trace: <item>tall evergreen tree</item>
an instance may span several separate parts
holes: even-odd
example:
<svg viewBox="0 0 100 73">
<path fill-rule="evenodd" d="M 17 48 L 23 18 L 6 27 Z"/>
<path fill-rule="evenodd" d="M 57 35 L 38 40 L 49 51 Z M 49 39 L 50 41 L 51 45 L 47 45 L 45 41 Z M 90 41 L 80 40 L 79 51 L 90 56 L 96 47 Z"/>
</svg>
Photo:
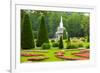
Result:
<svg viewBox="0 0 100 73">
<path fill-rule="evenodd" d="M 59 47 L 61 50 L 64 46 L 63 45 L 63 39 L 61 35 L 59 42 Z"/>
<path fill-rule="evenodd" d="M 38 32 L 37 42 L 36 46 L 37 44 L 37 48 L 38 47 L 42 46 L 43 43 L 49 43 L 48 35 L 47 28 L 45 23 L 45 19 L 43 13 L 41 16 L 41 20 Z"/>
<path fill-rule="evenodd" d="M 23 29 L 21 31 L 21 48 L 24 49 L 30 49 L 35 47 L 34 42 L 34 40 L 32 32 L 32 26 L 30 22 L 29 16 L 26 12 L 25 14 L 22 27 Z"/>
</svg>

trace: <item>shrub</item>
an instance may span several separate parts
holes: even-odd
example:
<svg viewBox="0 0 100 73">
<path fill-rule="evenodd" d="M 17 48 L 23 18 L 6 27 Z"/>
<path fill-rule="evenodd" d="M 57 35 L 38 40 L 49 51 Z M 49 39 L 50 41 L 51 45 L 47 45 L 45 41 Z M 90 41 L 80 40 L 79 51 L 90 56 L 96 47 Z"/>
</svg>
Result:
<svg viewBox="0 0 100 73">
<path fill-rule="evenodd" d="M 55 41 L 52 45 L 52 47 L 58 47 L 58 43 L 56 42 Z"/>
<path fill-rule="evenodd" d="M 81 41 L 85 42 L 86 39 L 82 37 L 83 38 L 80 38 Z"/>
<path fill-rule="evenodd" d="M 89 49 L 90 48 L 90 44 L 88 43 L 86 43 L 85 46 L 85 48 Z"/>
<path fill-rule="evenodd" d="M 75 43 L 79 41 L 79 39 L 78 39 L 75 37 L 70 40 Z"/>
<path fill-rule="evenodd" d="M 37 47 L 43 46 L 41 45 L 44 43 L 49 43 L 48 34 L 47 28 L 45 22 L 45 18 L 43 14 L 41 17 L 40 27 L 39 25 L 39 27 L 37 39 L 37 44 L 36 42 Z"/>
<path fill-rule="evenodd" d="M 83 47 L 83 43 L 79 43 L 78 46 L 79 47 Z"/>
<path fill-rule="evenodd" d="M 69 41 L 66 39 L 65 42 L 66 43 Z"/>
<path fill-rule="evenodd" d="M 29 15 L 26 13 L 24 17 L 24 18 L 21 28 L 21 48 L 24 49 L 30 49 L 35 47 L 34 40 L 32 32 L 32 24 L 30 22 Z"/>
<path fill-rule="evenodd" d="M 83 41 L 82 40 L 77 38 L 73 38 L 71 41 L 71 43 L 77 45 L 79 47 L 83 47 Z"/>
<path fill-rule="evenodd" d="M 67 35 L 66 28 L 63 32 L 63 39 L 67 39 L 68 37 L 68 33 Z"/>
<path fill-rule="evenodd" d="M 56 41 L 52 39 L 51 41 L 52 43 Z"/>
<path fill-rule="evenodd" d="M 63 47 L 63 40 L 61 35 L 59 42 L 59 48 L 62 49 Z"/>
<path fill-rule="evenodd" d="M 82 41 L 78 41 L 80 42 L 77 42 L 78 47 L 83 47 L 84 46 Z"/>
<path fill-rule="evenodd" d="M 70 41 L 67 45 L 67 49 L 74 49 L 78 48 L 78 45 L 75 43 L 70 43 Z"/>
<path fill-rule="evenodd" d="M 42 45 L 42 49 L 50 49 L 50 47 L 51 47 L 49 43 L 45 43 Z"/>
</svg>

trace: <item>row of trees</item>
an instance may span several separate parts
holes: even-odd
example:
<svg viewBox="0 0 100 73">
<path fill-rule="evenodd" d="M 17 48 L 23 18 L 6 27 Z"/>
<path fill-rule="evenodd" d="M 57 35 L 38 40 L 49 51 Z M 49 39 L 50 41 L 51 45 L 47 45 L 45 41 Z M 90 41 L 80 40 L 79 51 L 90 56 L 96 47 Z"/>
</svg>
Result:
<svg viewBox="0 0 100 73">
<path fill-rule="evenodd" d="M 33 11 L 21 10 L 21 48 L 26 48 L 24 49 L 30 48 L 34 48 L 36 44 L 37 47 L 39 47 L 43 45 L 43 43 L 49 43 L 49 41 L 48 37 L 50 38 L 54 38 L 55 33 L 58 25 L 59 25 L 60 20 L 60 16 L 63 16 L 64 27 L 66 28 L 66 31 L 64 31 L 65 34 L 67 30 L 68 34 L 68 37 L 65 35 L 63 35 L 63 38 L 66 38 L 66 36 L 69 40 L 71 36 L 72 37 L 80 37 L 89 36 L 89 16 L 86 16 L 82 13 L 73 13 L 69 12 L 71 13 L 65 12 L 54 12 L 38 11 Z M 63 41 L 62 36 L 59 41 L 61 42 L 59 44 L 61 45 L 58 47 L 63 48 Z M 37 39 L 35 43 L 34 40 L 34 39 Z"/>
<path fill-rule="evenodd" d="M 89 17 L 89 13 L 75 12 L 60 12 L 46 11 L 31 11 L 29 12 L 30 16 L 30 20 L 32 23 L 32 28 L 34 32 L 34 37 L 37 38 L 37 34 L 38 32 L 37 28 L 39 28 L 40 21 L 39 23 L 40 20 L 41 22 L 41 14 L 42 12 L 45 16 L 45 22 L 47 27 L 48 33 L 49 38 L 54 38 L 55 37 L 55 33 L 57 30 L 58 25 L 59 27 L 60 18 L 62 15 L 63 19 L 64 26 L 70 37 L 80 37 L 89 36 Z M 26 11 L 28 10 L 23 10 Z M 86 15 L 87 13 L 88 15 Z"/>
<path fill-rule="evenodd" d="M 32 25 L 30 21 L 30 17 L 28 16 L 31 16 L 27 13 L 24 13 L 23 20 L 24 21 L 20 23 L 22 23 L 21 28 L 21 48 L 25 49 L 34 48 L 35 47 L 35 43 L 36 43 L 37 48 L 38 47 L 40 47 L 44 44 L 42 43 L 49 43 L 48 35 L 47 28 L 45 24 L 44 16 L 45 15 L 41 14 L 41 21 L 39 26 L 38 35 L 37 41 L 35 42 L 34 43 L 34 39 L 32 29 Z"/>
</svg>

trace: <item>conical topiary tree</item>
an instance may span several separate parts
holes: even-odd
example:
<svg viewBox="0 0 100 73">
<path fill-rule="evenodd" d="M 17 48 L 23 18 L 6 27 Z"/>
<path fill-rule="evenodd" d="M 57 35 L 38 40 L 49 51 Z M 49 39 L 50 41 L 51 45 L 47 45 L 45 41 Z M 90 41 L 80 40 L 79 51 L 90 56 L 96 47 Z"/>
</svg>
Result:
<svg viewBox="0 0 100 73">
<path fill-rule="evenodd" d="M 61 35 L 59 42 L 59 47 L 61 50 L 64 46 L 63 45 L 63 39 Z"/>
<path fill-rule="evenodd" d="M 49 43 L 48 34 L 47 29 L 45 23 L 44 15 L 41 15 L 41 20 L 38 32 L 37 43 L 36 42 L 37 47 L 43 46 L 41 45 L 44 43 Z"/>
<path fill-rule="evenodd" d="M 66 30 L 63 30 L 63 39 L 67 39 L 67 37 Z"/>
<path fill-rule="evenodd" d="M 26 13 L 25 13 L 22 27 L 21 34 L 21 48 L 24 49 L 30 49 L 35 47 L 34 42 L 34 40 L 32 32 L 32 26 L 30 22 L 29 15 Z"/>
<path fill-rule="evenodd" d="M 69 49 L 71 45 L 70 35 L 69 37 L 68 35 L 67 44 L 67 49 Z"/>
</svg>

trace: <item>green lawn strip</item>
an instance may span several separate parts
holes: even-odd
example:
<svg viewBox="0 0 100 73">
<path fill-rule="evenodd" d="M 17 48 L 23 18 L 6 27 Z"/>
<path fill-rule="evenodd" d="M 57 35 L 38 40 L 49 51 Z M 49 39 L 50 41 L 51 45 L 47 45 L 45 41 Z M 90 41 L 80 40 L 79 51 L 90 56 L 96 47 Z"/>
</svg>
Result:
<svg viewBox="0 0 100 73">
<path fill-rule="evenodd" d="M 73 58 L 81 58 L 78 56 L 72 55 L 72 53 L 77 53 L 81 51 L 78 49 L 73 49 L 71 50 L 66 50 L 66 51 L 64 55 L 65 56 L 67 56 Z"/>
</svg>

